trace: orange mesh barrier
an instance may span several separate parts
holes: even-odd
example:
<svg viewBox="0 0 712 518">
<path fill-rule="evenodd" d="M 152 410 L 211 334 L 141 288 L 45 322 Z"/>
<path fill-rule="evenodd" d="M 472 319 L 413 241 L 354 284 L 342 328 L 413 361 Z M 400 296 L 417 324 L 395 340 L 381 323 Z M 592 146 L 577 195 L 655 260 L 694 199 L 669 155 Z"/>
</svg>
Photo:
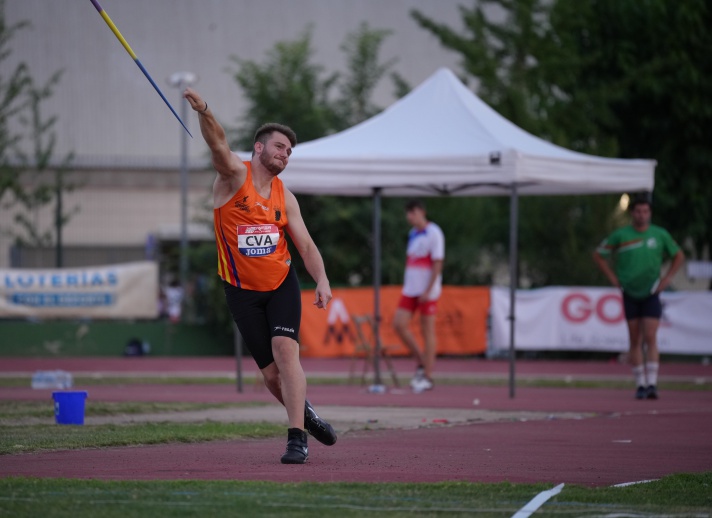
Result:
<svg viewBox="0 0 712 518">
<path fill-rule="evenodd" d="M 313 305 L 314 290 L 302 290 L 303 309 L 300 333 L 301 355 L 305 357 L 318 358 L 352 357 L 357 339 L 351 315 L 374 314 L 374 297 L 373 288 L 345 288 L 333 290 L 333 298 L 326 311 L 317 310 Z M 443 286 L 443 291 L 438 303 L 438 311 L 436 319 L 437 353 L 441 355 L 465 355 L 480 354 L 486 352 L 486 339 L 487 319 L 490 303 L 490 287 L 469 287 Z M 380 336 L 382 345 L 394 346 L 389 351 L 395 355 L 408 355 L 408 349 L 402 345 L 392 326 L 392 321 L 401 293 L 401 286 L 383 286 L 380 292 L 381 315 Z M 419 325 L 419 314 L 415 314 L 411 325 L 417 340 L 422 347 Z"/>
</svg>

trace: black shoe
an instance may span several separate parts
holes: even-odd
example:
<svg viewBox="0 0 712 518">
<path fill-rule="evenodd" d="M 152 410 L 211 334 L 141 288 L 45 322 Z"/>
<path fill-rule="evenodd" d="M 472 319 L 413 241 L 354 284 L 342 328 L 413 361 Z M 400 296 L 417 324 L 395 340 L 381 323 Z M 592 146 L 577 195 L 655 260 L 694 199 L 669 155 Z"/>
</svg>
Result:
<svg viewBox="0 0 712 518">
<path fill-rule="evenodd" d="M 281 463 L 286 464 L 304 464 L 308 458 L 307 435 L 305 431 L 298 428 L 288 428 L 288 439 L 286 451 L 281 458 Z"/>
<path fill-rule="evenodd" d="M 657 400 L 658 398 L 657 390 L 655 385 L 651 385 L 647 387 L 646 392 L 646 398 L 649 399 Z"/>
<path fill-rule="evenodd" d="M 337 436 L 332 426 L 327 422 L 318 416 L 308 399 L 305 403 L 305 407 L 304 422 L 306 431 L 320 442 L 328 446 L 334 445 L 337 440 Z"/>
<path fill-rule="evenodd" d="M 647 397 L 647 389 L 643 386 L 639 386 L 636 391 L 635 396 L 635 398 L 640 400 L 648 398 Z"/>
</svg>

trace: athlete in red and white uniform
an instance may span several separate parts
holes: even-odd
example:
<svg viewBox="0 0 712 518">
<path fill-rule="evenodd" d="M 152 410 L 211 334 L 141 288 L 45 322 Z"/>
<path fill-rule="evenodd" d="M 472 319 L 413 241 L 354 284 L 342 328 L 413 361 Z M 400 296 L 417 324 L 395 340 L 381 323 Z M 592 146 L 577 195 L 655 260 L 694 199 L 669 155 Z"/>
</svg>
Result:
<svg viewBox="0 0 712 518">
<path fill-rule="evenodd" d="M 445 237 L 439 226 L 427 219 L 424 205 L 420 201 L 412 200 L 406 206 L 406 218 L 412 226 L 408 236 L 407 257 L 401 298 L 394 319 L 394 328 L 405 345 L 409 348 L 417 362 L 415 375 L 411 382 L 411 387 L 416 394 L 433 388 L 432 374 L 436 355 L 436 345 L 435 322 L 438 301 L 442 288 L 442 271 L 445 252 Z M 409 327 L 411 319 L 416 311 L 420 311 L 422 336 L 425 350 L 421 351 Z"/>
</svg>

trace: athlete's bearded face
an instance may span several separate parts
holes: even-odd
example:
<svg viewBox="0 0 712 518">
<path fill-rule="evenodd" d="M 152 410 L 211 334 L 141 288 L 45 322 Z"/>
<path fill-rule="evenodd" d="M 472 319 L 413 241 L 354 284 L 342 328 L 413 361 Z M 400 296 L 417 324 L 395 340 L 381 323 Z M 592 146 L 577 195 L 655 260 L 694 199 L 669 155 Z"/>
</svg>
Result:
<svg viewBox="0 0 712 518">
<path fill-rule="evenodd" d="M 267 142 L 263 144 L 259 157 L 260 163 L 268 170 L 276 176 L 282 172 L 287 165 L 290 156 L 292 152 L 291 144 L 288 138 L 284 135 L 278 132 L 273 132 L 268 138 Z"/>
</svg>

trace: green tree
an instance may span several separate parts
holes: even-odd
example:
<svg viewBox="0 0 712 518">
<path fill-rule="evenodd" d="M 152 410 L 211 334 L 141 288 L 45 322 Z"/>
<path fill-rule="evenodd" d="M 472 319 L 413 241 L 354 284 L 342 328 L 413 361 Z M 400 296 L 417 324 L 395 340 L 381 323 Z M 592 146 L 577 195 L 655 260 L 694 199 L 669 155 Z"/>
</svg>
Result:
<svg viewBox="0 0 712 518">
<path fill-rule="evenodd" d="M 348 34 L 340 48 L 345 53 L 347 62 L 347 72 L 340 80 L 340 98 L 335 107 L 340 116 L 340 125 L 342 129 L 355 125 L 379 113 L 383 109 L 373 104 L 371 99 L 374 90 L 383 77 L 395 64 L 398 59 L 394 58 L 384 63 L 380 63 L 378 58 L 380 49 L 384 39 L 391 35 L 393 31 L 372 29 L 363 21 L 356 32 Z"/>
<path fill-rule="evenodd" d="M 238 127 L 230 132 L 235 135 L 232 143 L 240 149 L 251 150 L 254 132 L 261 124 L 271 121 L 278 121 L 293 128 L 302 142 L 315 139 L 338 130 L 337 123 L 338 116 L 329 98 L 332 89 L 338 77 L 336 73 L 323 78 L 323 67 L 312 62 L 314 53 L 311 43 L 311 32 L 308 28 L 300 38 L 292 42 L 279 42 L 268 52 L 266 62 L 262 64 L 233 55 L 230 59 L 238 68 L 233 73 L 233 77 L 246 96 L 248 103 L 248 108 Z"/>
<path fill-rule="evenodd" d="M 503 116 L 527 131 L 557 144 L 584 152 L 607 155 L 615 150 L 610 139 L 606 139 L 574 111 L 565 113 L 561 107 L 568 104 L 567 93 L 560 89 L 561 78 L 571 78 L 567 65 L 575 60 L 566 47 L 560 45 L 548 22 L 549 3 L 541 0 L 482 0 L 470 8 L 460 7 L 465 30 L 463 34 L 414 10 L 411 15 L 419 25 L 434 34 L 443 46 L 461 54 L 463 71 L 476 80 L 478 95 Z M 584 284 L 592 281 L 590 251 L 606 231 L 606 219 L 599 216 L 615 205 L 616 197 L 608 196 L 582 197 L 523 197 L 520 201 L 519 236 L 520 271 L 536 286 L 547 284 Z M 448 259 L 445 272 L 463 282 L 492 282 L 496 268 L 506 261 L 509 246 L 508 229 L 509 216 L 507 199 L 476 198 L 457 202 L 463 213 L 471 213 L 478 222 L 476 227 L 446 217 L 442 227 L 467 225 L 467 232 L 456 232 L 448 242 Z M 493 21 L 486 13 L 495 6 L 505 15 Z"/>
<path fill-rule="evenodd" d="M 478 81 L 477 93 L 502 115 L 532 133 L 542 134 L 545 126 L 545 112 L 549 97 L 547 86 L 542 80 L 541 60 L 547 57 L 543 54 L 549 49 L 542 22 L 546 17 L 546 2 L 539 0 L 481 0 L 471 8 L 459 6 L 466 33 L 460 35 L 450 27 L 433 21 L 416 9 L 410 13 L 418 24 L 435 35 L 443 46 L 462 55 L 462 69 Z M 506 15 L 502 21 L 490 21 L 485 13 L 492 6 L 498 6 Z"/>
<path fill-rule="evenodd" d="M 709 141 L 712 134 L 712 64 L 707 56 L 712 46 L 712 35 L 708 29 L 712 21 L 712 4 L 704 0 L 677 2 L 670 0 L 595 0 L 581 3 L 570 0 L 558 0 L 553 6 L 551 19 L 552 29 L 578 60 L 563 88 L 572 99 L 599 99 L 597 103 L 572 102 L 567 111 L 579 110 L 581 116 L 614 138 L 621 157 L 651 157 L 658 161 L 654 199 L 654 219 L 670 230 L 680 242 L 691 237 L 697 257 L 712 247 L 712 185 L 709 179 L 712 157 Z"/>
<path fill-rule="evenodd" d="M 712 20 L 712 6 L 704 0 L 677 2 L 669 0 L 556 0 L 550 3 L 533 0 L 484 0 L 471 9 L 461 7 L 466 32 L 462 34 L 426 18 L 418 11 L 412 12 L 415 21 L 438 37 L 444 46 L 462 55 L 462 69 L 478 80 L 478 94 L 506 117 L 527 130 L 560 145 L 596 155 L 629 158 L 643 157 L 657 159 L 654 217 L 683 244 L 690 237 L 697 258 L 712 247 L 712 183 L 708 179 L 712 156 L 708 143 L 712 128 L 712 65 L 706 54 L 712 46 L 712 36 L 707 28 Z M 537 283 L 591 283 L 588 273 L 590 244 L 586 247 L 585 236 L 602 238 L 620 219 L 615 218 L 616 197 L 611 196 L 567 198 L 524 198 L 521 202 L 521 254 L 524 264 Z M 506 15 L 502 23 L 487 19 L 484 7 L 498 6 Z M 550 214 L 568 214 L 567 218 L 549 218 Z"/>
<path fill-rule="evenodd" d="M 372 219 L 373 209 L 371 198 L 320 196 L 310 196 L 300 195 L 300 203 L 304 217 L 309 222 L 310 230 L 316 237 L 322 253 L 328 263 L 328 270 L 332 284 L 345 285 L 369 284 L 373 282 L 373 247 Z M 344 52 L 346 63 L 346 73 L 337 75 L 336 85 L 340 95 L 331 103 L 337 116 L 337 130 L 342 130 L 364 121 L 383 110 L 372 102 L 373 91 L 397 62 L 396 58 L 380 63 L 379 54 L 383 41 L 391 35 L 391 31 L 373 29 L 364 21 L 354 33 L 347 34 L 340 48 Z M 386 283 L 396 283 L 401 281 L 402 271 L 402 250 L 397 248 L 399 240 L 404 241 L 405 236 L 397 233 L 402 221 L 402 204 L 395 200 L 384 200 L 382 204 L 382 232 L 387 238 L 382 240 L 382 280 Z M 302 260 L 297 256 L 296 260 L 299 264 Z"/>
<path fill-rule="evenodd" d="M 76 188 L 77 184 L 66 181 L 67 169 L 72 159 L 72 153 L 67 154 L 58 164 L 54 162 L 56 135 L 55 126 L 57 117 L 44 118 L 41 111 L 42 103 L 51 96 L 62 75 L 61 71 L 55 72 L 44 85 L 36 85 L 25 63 L 19 63 L 8 77 L 0 74 L 0 205 L 5 213 L 13 212 L 12 223 L 5 219 L 0 231 L 15 238 L 17 244 L 37 247 L 57 245 L 57 266 L 61 266 L 60 241 L 62 228 L 69 220 L 77 208 L 66 211 L 61 206 L 61 195 Z M 19 31 L 30 27 L 29 22 L 23 21 L 11 26 L 7 26 L 4 14 L 4 1 L 0 0 L 0 62 L 7 60 L 12 52 L 10 45 L 13 36 Z M 51 203 L 55 203 L 55 216 L 53 225 L 43 228 L 40 223 L 39 212 Z"/>
<path fill-rule="evenodd" d="M 19 244 L 32 247 L 44 247 L 56 244 L 60 237 L 62 228 L 77 211 L 77 206 L 66 212 L 61 208 L 61 198 L 65 192 L 72 192 L 79 184 L 67 181 L 66 177 L 73 157 L 72 153 L 67 154 L 58 164 L 53 163 L 55 153 L 56 137 L 55 125 L 57 121 L 56 115 L 45 119 L 41 112 L 42 103 L 52 95 L 54 88 L 61 79 L 62 71 L 57 71 L 42 87 L 35 87 L 33 80 L 26 92 L 29 99 L 27 106 L 29 113 L 20 115 L 20 121 L 26 128 L 25 139 L 32 141 L 32 151 L 30 155 L 22 151 L 17 151 L 17 157 L 22 167 L 19 171 L 21 179 L 17 188 L 13 189 L 14 199 L 10 203 L 16 210 L 14 220 L 16 226 L 13 234 Z M 40 210 L 51 204 L 55 204 L 55 215 L 53 224 L 48 227 L 42 227 L 38 216 Z"/>
<path fill-rule="evenodd" d="M 0 203 L 5 204 L 7 195 L 18 188 L 17 182 L 19 174 L 16 167 L 18 146 L 22 136 L 12 131 L 9 123 L 27 106 L 27 99 L 24 94 L 31 84 L 31 79 L 26 64 L 22 63 L 15 65 L 13 70 L 9 72 L 8 65 L 2 63 L 9 60 L 12 53 L 11 40 L 16 33 L 28 26 L 28 22 L 20 22 L 14 25 L 8 26 L 5 17 L 4 0 L 0 0 L 0 163 Z"/>
</svg>

